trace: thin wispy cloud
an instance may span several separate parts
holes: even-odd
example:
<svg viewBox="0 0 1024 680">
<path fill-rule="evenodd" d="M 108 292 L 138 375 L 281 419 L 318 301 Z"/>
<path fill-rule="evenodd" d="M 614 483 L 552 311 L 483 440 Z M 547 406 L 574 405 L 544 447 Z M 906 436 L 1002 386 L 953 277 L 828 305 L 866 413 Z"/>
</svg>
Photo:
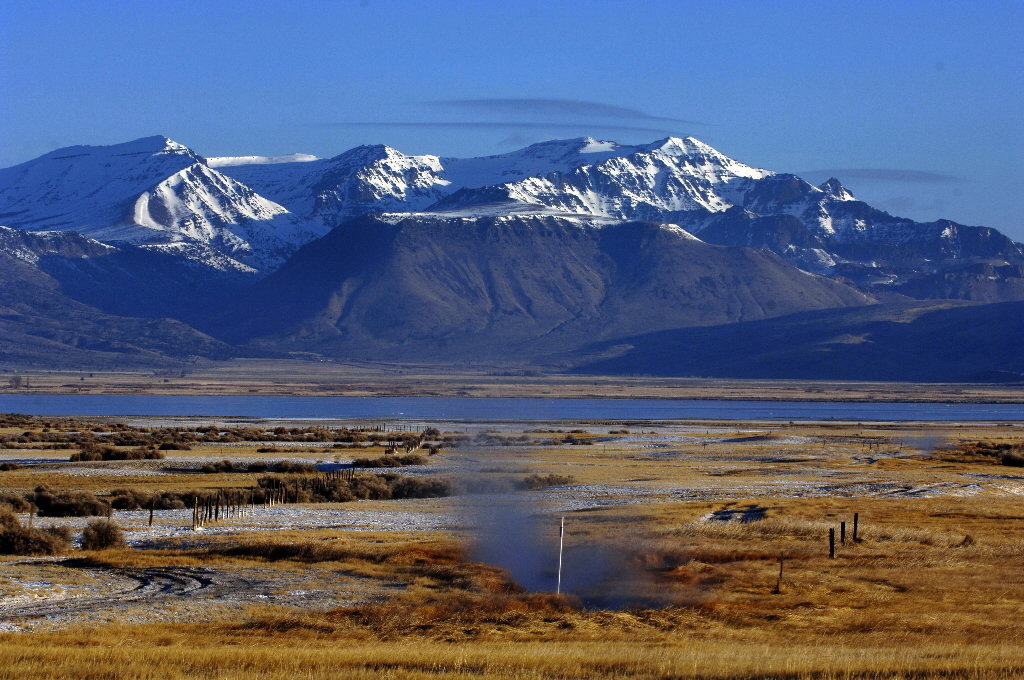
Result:
<svg viewBox="0 0 1024 680">
<path fill-rule="evenodd" d="M 530 135 L 517 132 L 513 132 L 498 142 L 498 146 L 526 146 L 542 140 L 538 139 L 536 135 Z"/>
<path fill-rule="evenodd" d="M 803 176 L 825 176 L 836 177 L 842 180 L 855 179 L 917 183 L 944 184 L 959 183 L 967 181 L 963 178 L 940 173 L 919 170 L 891 169 L 877 168 L 873 169 L 863 168 L 835 168 L 827 169 L 808 170 L 797 173 Z"/>
<path fill-rule="evenodd" d="M 940 211 L 948 209 L 949 205 L 947 201 L 940 199 L 935 199 L 925 202 L 916 197 L 899 195 L 878 200 L 873 203 L 878 207 L 893 214 L 899 214 L 914 210 L 922 212 L 927 212 Z"/>
<path fill-rule="evenodd" d="M 634 132 L 651 133 L 665 135 L 678 134 L 678 131 L 664 128 L 596 122 L 590 123 L 541 122 L 535 121 L 332 121 L 312 124 L 318 127 L 395 127 L 418 128 L 470 128 L 474 129 L 508 131 L 517 129 L 563 131 L 586 133 L 590 131 Z"/>
<path fill-rule="evenodd" d="M 493 113 L 507 115 L 558 116 L 570 116 L 590 120 L 603 118 L 620 120 L 673 122 L 691 125 L 707 125 L 707 123 L 675 117 L 653 115 L 638 109 L 591 101 L 544 98 L 482 98 L 474 99 L 440 100 L 426 103 L 476 112 Z"/>
</svg>

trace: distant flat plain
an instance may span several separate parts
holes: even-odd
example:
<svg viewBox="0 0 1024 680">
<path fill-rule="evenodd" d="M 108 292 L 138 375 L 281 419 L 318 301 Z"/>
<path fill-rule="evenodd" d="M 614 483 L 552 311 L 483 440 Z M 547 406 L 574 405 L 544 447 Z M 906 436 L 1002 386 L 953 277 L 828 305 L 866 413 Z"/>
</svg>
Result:
<svg viewBox="0 0 1024 680">
<path fill-rule="evenodd" d="M 519 368 L 490 365 L 440 366 L 427 364 L 341 363 L 313 361 L 242 359 L 185 366 L 176 371 L 114 371 L 17 369 L 6 367 L 0 375 L 0 393 L 251 395 L 407 397 L 508 397 L 713 399 L 808 401 L 862 401 L 1000 403 L 1024 403 L 1024 384 L 839 382 L 831 381 L 741 380 L 636 376 L 581 376 L 555 373 L 539 374 Z"/>
</svg>

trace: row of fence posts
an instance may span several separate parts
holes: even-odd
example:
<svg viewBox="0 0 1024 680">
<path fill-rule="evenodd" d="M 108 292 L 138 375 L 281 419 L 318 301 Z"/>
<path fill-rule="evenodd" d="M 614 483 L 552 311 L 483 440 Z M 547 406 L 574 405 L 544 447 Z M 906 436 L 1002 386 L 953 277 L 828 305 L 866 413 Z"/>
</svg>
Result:
<svg viewBox="0 0 1024 680">
<path fill-rule="evenodd" d="M 240 490 L 228 491 L 220 490 L 215 494 L 201 498 L 197 496 L 194 498 L 192 527 L 194 530 L 225 519 L 245 517 L 255 512 L 257 504 L 253 492 L 249 490 Z M 267 491 L 260 505 L 267 507 L 275 504 L 283 494 Z M 150 507 L 150 526 L 152 526 L 153 508 Z"/>
<path fill-rule="evenodd" d="M 254 490 L 232 491 L 219 490 L 215 495 L 201 498 L 196 496 L 193 503 L 192 530 L 198 529 L 222 519 L 243 517 L 255 511 L 257 504 L 254 500 Z M 341 480 L 350 481 L 354 478 L 355 469 L 349 468 L 321 473 L 313 484 L 276 480 L 278 485 L 264 490 L 264 499 L 259 505 L 266 507 L 289 503 L 298 503 L 300 490 L 324 491 L 328 482 Z M 148 526 L 153 527 L 157 496 L 153 495 L 149 509 Z M 37 509 L 33 505 L 27 513 L 28 527 L 33 529 L 33 522 Z M 365 430 L 387 431 L 386 422 L 360 428 Z M 113 507 L 109 504 L 106 509 L 107 520 L 113 519 Z M 405 431 L 407 426 L 394 426 L 394 429 Z M 407 431 L 414 431 L 410 426 Z"/>
<path fill-rule="evenodd" d="M 255 511 L 257 504 L 254 500 L 253 490 L 235 491 L 218 490 L 216 494 L 204 497 L 194 496 L 193 508 L 192 529 L 198 529 L 223 519 L 243 517 Z M 300 490 L 322 491 L 326 490 L 328 482 L 341 480 L 350 481 L 354 478 L 355 469 L 349 468 L 344 470 L 338 470 L 321 473 L 313 484 L 296 480 L 292 482 L 277 480 L 275 486 L 264 489 L 264 500 L 258 504 L 267 507 L 282 504 L 300 502 Z M 149 509 L 148 526 L 153 527 L 156 507 L 156 495 L 151 500 Z M 378 431 L 387 431 L 386 422 L 365 428 Z M 31 529 L 35 507 L 29 513 L 29 526 Z M 113 512 L 112 506 L 107 507 L 107 518 L 111 520 Z"/>
<path fill-rule="evenodd" d="M 263 498 L 260 503 L 256 503 L 254 490 L 249 489 L 232 491 L 220 490 L 210 496 L 194 497 L 192 525 L 193 530 L 227 519 L 244 517 L 255 512 L 257 504 L 265 508 L 283 504 L 298 503 L 302 500 L 301 492 L 306 491 L 327 493 L 330 481 L 351 481 L 355 475 L 355 469 L 349 469 L 323 472 L 314 479 L 309 478 L 290 480 L 273 479 L 274 485 L 261 489 Z M 152 527 L 155 498 L 151 504 L 149 522 Z"/>
<path fill-rule="evenodd" d="M 779 595 L 782 591 L 782 587 L 784 572 L 785 553 L 780 553 L 779 560 L 779 568 L 776 585 L 772 592 Z M 836 530 L 834 527 L 829 529 L 829 559 L 836 559 Z M 859 535 L 859 513 L 854 513 L 853 518 L 851 542 L 856 543 L 861 541 Z M 845 545 L 847 541 L 847 525 L 846 521 L 840 521 L 839 539 L 841 545 Z"/>
<path fill-rule="evenodd" d="M 836 532 L 834 527 L 829 529 L 829 559 L 835 559 L 836 553 Z M 859 527 L 859 513 L 854 513 L 852 533 L 852 543 L 861 542 L 858 535 Z M 840 524 L 840 544 L 846 544 L 847 540 L 847 523 L 843 520 Z"/>
</svg>

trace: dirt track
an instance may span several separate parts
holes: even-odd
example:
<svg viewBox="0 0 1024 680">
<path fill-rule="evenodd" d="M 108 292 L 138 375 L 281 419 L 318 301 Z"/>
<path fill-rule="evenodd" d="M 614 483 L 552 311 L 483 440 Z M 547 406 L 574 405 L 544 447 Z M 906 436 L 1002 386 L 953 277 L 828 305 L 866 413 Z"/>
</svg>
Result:
<svg viewBox="0 0 1024 680">
<path fill-rule="evenodd" d="M 227 570 L 179 566 L 140 568 L 114 568 L 98 566 L 81 558 L 10 561 L 0 571 L 15 583 L 31 586 L 5 597 L 0 591 L 0 631 L 58 627 L 95 620 L 135 622 L 208 619 L 257 602 L 309 608 L 328 608 L 381 596 L 381 583 L 337 575 L 329 583 L 311 587 L 307 580 L 291 572 L 248 567 Z"/>
<path fill-rule="evenodd" d="M 109 611 L 145 601 L 153 605 L 156 601 L 187 597 L 212 599 L 241 595 L 255 586 L 251 581 L 223 572 L 191 567 L 170 567 L 135 569 L 103 569 L 76 564 L 82 560 L 55 561 L 67 567 L 83 568 L 105 572 L 110 584 L 101 595 L 67 595 L 62 591 L 54 591 L 51 595 L 34 596 L 31 601 L 9 600 L 0 601 L 0 622 L 23 618 L 46 618 L 54 616 L 71 616 L 94 612 L 99 609 Z"/>
</svg>

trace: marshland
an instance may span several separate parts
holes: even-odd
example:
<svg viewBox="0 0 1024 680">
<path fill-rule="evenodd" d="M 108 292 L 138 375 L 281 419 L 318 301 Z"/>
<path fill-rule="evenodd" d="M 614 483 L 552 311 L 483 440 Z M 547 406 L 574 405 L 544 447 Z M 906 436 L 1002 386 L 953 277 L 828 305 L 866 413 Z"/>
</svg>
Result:
<svg viewBox="0 0 1024 680">
<path fill-rule="evenodd" d="M 6 416 L 0 424 L 0 620 L 0 675 L 23 678 L 205 678 L 294 677 L 752 678 L 1013 677 L 1024 675 L 1024 509 L 1024 423 L 685 420 L 469 421 Z M 563 519 L 561 590 L 559 594 L 559 534 Z"/>
</svg>

